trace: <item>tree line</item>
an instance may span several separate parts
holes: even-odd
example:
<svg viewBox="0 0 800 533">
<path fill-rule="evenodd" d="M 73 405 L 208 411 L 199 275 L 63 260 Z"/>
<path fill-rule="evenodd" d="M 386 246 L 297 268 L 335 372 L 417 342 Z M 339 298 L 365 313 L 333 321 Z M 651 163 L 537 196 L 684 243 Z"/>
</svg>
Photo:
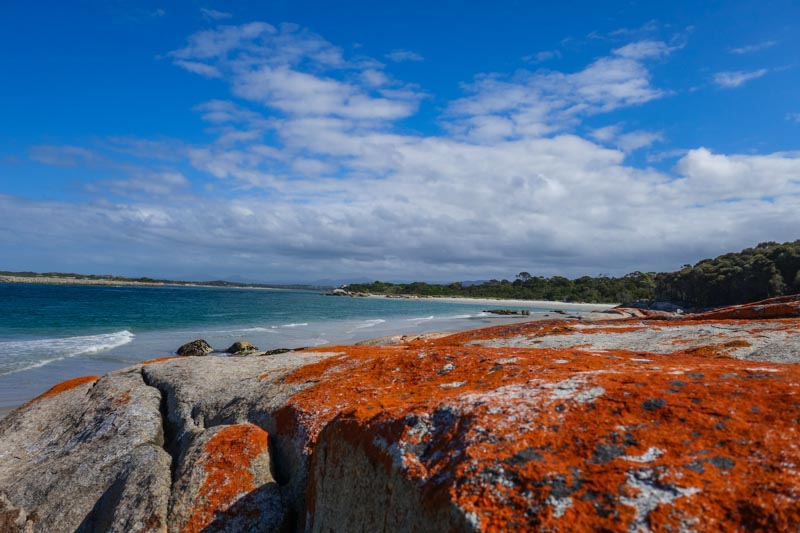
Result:
<svg viewBox="0 0 800 533">
<path fill-rule="evenodd" d="M 369 284 L 352 284 L 346 287 L 349 291 L 392 295 L 486 297 L 594 303 L 620 303 L 646 300 L 653 301 L 667 301 L 691 307 L 710 307 L 750 302 L 770 297 L 800 292 L 800 240 L 784 243 L 764 242 L 736 253 L 728 253 L 712 259 L 704 259 L 693 265 L 685 265 L 678 271 L 669 273 L 635 272 L 619 277 L 601 276 L 585 276 L 574 279 L 558 276 L 549 277 L 533 276 L 527 272 L 521 272 L 512 280 L 492 280 L 477 284 L 452 283 L 448 284 L 432 284 L 421 282 L 398 284 L 377 281 Z"/>
</svg>

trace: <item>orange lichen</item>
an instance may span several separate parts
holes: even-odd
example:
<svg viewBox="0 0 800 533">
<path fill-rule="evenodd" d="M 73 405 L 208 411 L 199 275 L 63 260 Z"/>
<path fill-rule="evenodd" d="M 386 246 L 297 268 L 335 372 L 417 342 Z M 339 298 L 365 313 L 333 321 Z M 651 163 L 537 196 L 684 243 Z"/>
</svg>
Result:
<svg viewBox="0 0 800 533">
<path fill-rule="evenodd" d="M 144 365 L 157 363 L 174 359 L 181 357 L 179 356 L 165 356 L 167 357 L 163 357 L 151 359 L 140 362 L 136 364 Z"/>
<path fill-rule="evenodd" d="M 498 348 L 462 345 L 473 340 L 522 335 L 539 336 L 571 323 L 555 321 L 489 328 L 395 348 L 352 346 L 324 349 L 345 353 L 301 368 L 284 378 L 284 382 L 312 384 L 294 395 L 287 407 L 275 414 L 279 430 L 304 439 L 310 452 L 318 439 L 344 439 L 375 462 L 419 488 L 427 506 L 454 504 L 478 520 L 481 530 L 494 531 L 517 529 L 625 531 L 639 529 L 790 529 L 800 522 L 800 449 L 796 444 L 800 421 L 800 367 L 731 359 L 726 353 L 751 344 L 745 340 L 733 340 L 664 355 L 616 350 L 591 354 L 575 349 Z M 648 327 L 648 322 L 636 319 L 637 327 Z M 649 493 L 660 495 L 646 502 Z M 314 506 L 312 491 L 307 505 Z M 674 324 L 696 322 L 682 319 Z"/>
<path fill-rule="evenodd" d="M 30 404 L 43 399 L 55 396 L 84 384 L 96 382 L 100 377 L 91 375 L 89 376 L 83 376 L 64 381 L 54 386 L 48 390 L 29 401 L 26 405 Z"/>
<path fill-rule="evenodd" d="M 695 316 L 707 319 L 752 319 L 775 318 L 783 318 L 796 317 L 800 316 L 800 295 L 790 295 L 792 296 L 778 297 L 747 304 L 728 307 L 702 313 Z"/>
<path fill-rule="evenodd" d="M 203 447 L 204 454 L 198 465 L 205 471 L 205 480 L 200 489 L 195 505 L 191 510 L 191 517 L 183 529 L 183 533 L 195 533 L 201 531 L 245 494 L 257 488 L 254 480 L 253 463 L 259 456 L 268 453 L 268 434 L 257 426 L 247 423 L 227 426 L 217 432 Z"/>
</svg>

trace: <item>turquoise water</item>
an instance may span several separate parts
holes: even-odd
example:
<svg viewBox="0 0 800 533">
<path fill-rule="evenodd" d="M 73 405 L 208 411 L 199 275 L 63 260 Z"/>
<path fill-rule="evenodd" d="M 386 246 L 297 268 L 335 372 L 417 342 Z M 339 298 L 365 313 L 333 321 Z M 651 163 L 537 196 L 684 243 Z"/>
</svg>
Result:
<svg viewBox="0 0 800 533">
<path fill-rule="evenodd" d="M 351 342 L 385 335 L 461 330 L 518 320 L 486 316 L 485 304 L 395 299 L 326 297 L 320 292 L 279 290 L 188 287 L 123 287 L 0 283 L 0 407 L 18 404 L 40 393 L 59 381 L 86 374 L 100 374 L 143 360 L 172 354 L 179 345 L 197 338 L 205 338 L 219 351 L 238 340 L 249 340 L 262 349 L 289 348 Z"/>
</svg>

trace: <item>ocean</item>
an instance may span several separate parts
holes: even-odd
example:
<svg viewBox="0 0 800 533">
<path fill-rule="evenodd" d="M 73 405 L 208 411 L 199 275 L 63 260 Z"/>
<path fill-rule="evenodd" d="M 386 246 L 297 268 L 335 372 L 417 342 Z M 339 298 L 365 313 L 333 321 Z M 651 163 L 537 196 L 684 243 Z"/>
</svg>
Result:
<svg viewBox="0 0 800 533">
<path fill-rule="evenodd" d="M 143 360 L 170 355 L 182 344 L 198 338 L 206 339 L 216 350 L 223 351 L 236 340 L 247 340 L 262 349 L 293 348 L 353 342 L 386 335 L 462 330 L 521 320 L 486 315 L 486 303 L 461 303 L 433 300 L 330 297 L 315 291 L 164 286 L 158 287 L 52 285 L 0 283 L 0 409 L 16 406 L 39 394 L 60 381 L 87 374 L 99 375 Z M 525 307 L 535 313 L 550 310 Z"/>
</svg>

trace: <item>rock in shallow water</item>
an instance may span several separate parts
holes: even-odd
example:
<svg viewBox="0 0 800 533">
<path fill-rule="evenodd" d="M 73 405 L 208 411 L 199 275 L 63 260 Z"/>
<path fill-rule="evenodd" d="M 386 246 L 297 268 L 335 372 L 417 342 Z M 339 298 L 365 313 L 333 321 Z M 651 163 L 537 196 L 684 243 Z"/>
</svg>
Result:
<svg viewBox="0 0 800 533">
<path fill-rule="evenodd" d="M 203 356 L 213 352 L 213 348 L 209 344 L 209 343 L 202 339 L 199 339 L 185 344 L 178 348 L 176 352 L 178 356 Z"/>
<path fill-rule="evenodd" d="M 226 353 L 234 355 L 246 355 L 257 352 L 259 351 L 258 347 L 249 342 L 245 341 L 237 341 L 230 346 L 226 351 Z"/>
</svg>

